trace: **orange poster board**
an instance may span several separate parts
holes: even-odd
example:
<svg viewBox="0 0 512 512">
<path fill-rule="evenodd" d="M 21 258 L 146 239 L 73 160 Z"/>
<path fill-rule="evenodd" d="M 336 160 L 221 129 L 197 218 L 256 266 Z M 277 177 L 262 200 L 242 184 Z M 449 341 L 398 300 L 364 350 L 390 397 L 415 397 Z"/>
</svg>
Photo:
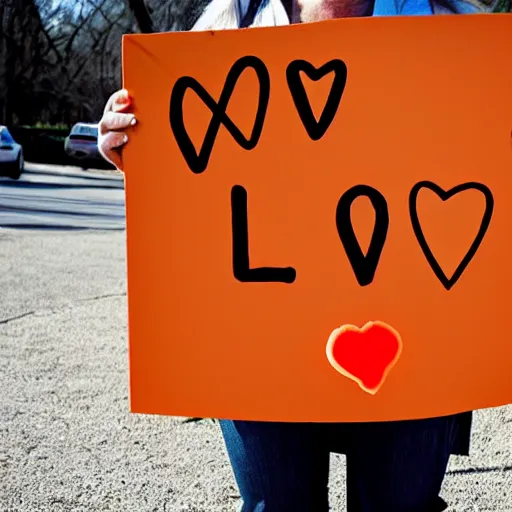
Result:
<svg viewBox="0 0 512 512">
<path fill-rule="evenodd" d="M 288 27 L 234 31 L 124 36 L 124 83 L 133 98 L 137 123 L 125 152 L 131 408 L 133 412 L 239 419 L 291 421 L 375 421 L 430 417 L 512 403 L 512 253 L 512 15 L 486 15 L 347 19 Z"/>
</svg>

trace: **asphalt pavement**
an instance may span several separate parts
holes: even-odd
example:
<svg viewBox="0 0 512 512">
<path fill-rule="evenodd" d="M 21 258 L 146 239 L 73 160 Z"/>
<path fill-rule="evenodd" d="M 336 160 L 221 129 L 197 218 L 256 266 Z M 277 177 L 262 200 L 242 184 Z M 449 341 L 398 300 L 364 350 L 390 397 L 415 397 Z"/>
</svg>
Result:
<svg viewBox="0 0 512 512">
<path fill-rule="evenodd" d="M 27 163 L 25 170 L 20 179 L 16 181 L 6 178 L 0 178 L 0 226 L 6 227 L 29 228 L 78 229 L 95 229 L 112 230 L 125 228 L 124 191 L 124 181 L 121 173 L 112 171 L 83 171 L 75 167 L 62 167 Z"/>
<path fill-rule="evenodd" d="M 128 405 L 127 314 L 123 180 L 120 174 L 31 165 L 20 181 L 0 180 L 0 392 L 0 512 L 133 512 L 229 512 L 238 510 L 240 501 L 217 424 L 211 421 L 187 422 L 180 418 L 129 414 Z M 452 457 L 442 495 L 450 504 L 450 511 L 464 512 L 489 511 L 512 512 L 512 406 L 476 412 L 472 438 L 471 457 Z M 330 502 L 332 511 L 345 511 L 344 456 L 331 456 Z"/>
</svg>

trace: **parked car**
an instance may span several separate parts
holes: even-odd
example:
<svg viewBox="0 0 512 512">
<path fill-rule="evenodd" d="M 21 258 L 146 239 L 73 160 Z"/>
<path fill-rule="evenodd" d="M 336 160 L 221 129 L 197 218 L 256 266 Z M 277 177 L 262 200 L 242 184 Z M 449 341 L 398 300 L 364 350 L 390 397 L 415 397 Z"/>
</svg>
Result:
<svg viewBox="0 0 512 512">
<path fill-rule="evenodd" d="M 88 167 L 88 163 L 95 160 L 103 160 L 98 148 L 98 124 L 86 123 L 76 123 L 72 128 L 70 134 L 66 137 L 64 147 L 65 151 L 68 155 L 81 161 L 81 165 L 84 169 Z"/>
<path fill-rule="evenodd" d="M 19 179 L 24 169 L 24 162 L 23 149 L 21 145 L 15 142 L 7 127 L 0 125 L 0 175 L 7 176 L 13 179 Z"/>
</svg>

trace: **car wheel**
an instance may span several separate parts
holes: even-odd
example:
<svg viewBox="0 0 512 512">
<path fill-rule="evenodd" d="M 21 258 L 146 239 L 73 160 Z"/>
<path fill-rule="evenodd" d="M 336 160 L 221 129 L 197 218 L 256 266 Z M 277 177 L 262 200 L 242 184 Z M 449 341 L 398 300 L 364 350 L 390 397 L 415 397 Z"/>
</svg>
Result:
<svg viewBox="0 0 512 512">
<path fill-rule="evenodd" d="M 14 165 L 13 166 L 10 176 L 12 179 L 17 180 L 19 179 L 24 169 L 24 162 L 23 153 L 20 152 L 20 154 L 17 159 Z"/>
</svg>

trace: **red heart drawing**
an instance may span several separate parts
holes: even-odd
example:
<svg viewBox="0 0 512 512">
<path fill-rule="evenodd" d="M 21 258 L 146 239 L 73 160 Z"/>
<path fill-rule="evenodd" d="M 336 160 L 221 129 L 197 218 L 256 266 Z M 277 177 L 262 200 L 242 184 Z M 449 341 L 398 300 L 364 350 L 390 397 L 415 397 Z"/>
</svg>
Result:
<svg viewBox="0 0 512 512">
<path fill-rule="evenodd" d="M 370 321 L 361 328 L 353 325 L 344 325 L 334 330 L 328 340 L 326 350 L 327 357 L 332 366 L 340 373 L 356 382 L 364 391 L 373 395 L 379 390 L 388 374 L 399 358 L 402 350 L 402 341 L 398 332 L 386 323 L 378 321 Z"/>
</svg>

